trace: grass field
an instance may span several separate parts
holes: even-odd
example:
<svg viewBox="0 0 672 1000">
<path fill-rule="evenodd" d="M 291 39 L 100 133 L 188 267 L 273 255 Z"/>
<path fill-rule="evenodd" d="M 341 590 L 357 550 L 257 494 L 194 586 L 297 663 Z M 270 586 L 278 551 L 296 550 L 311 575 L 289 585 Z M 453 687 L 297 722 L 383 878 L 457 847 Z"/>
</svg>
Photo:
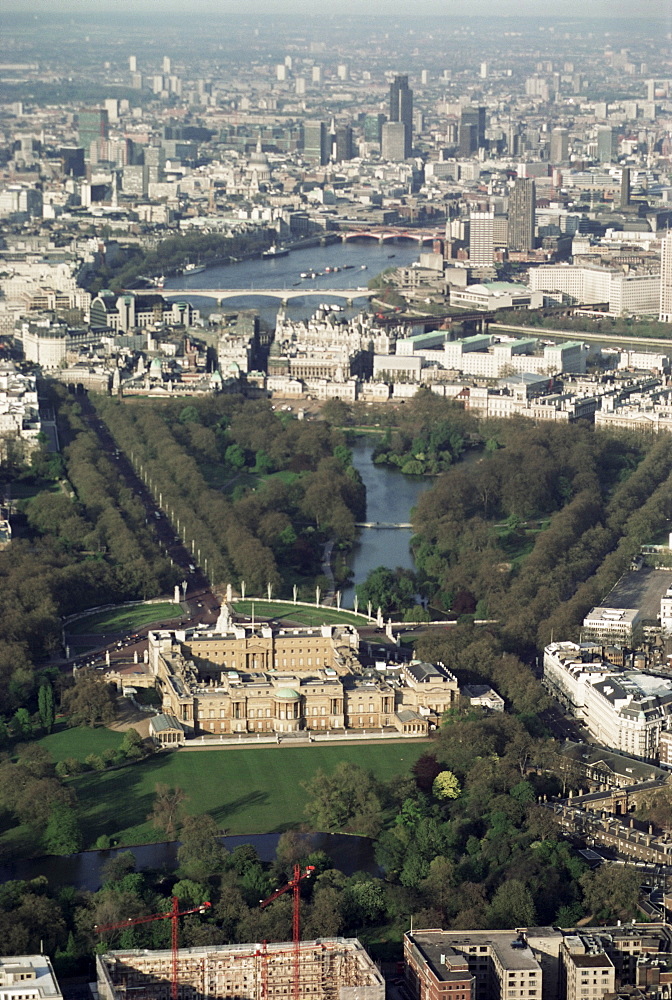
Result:
<svg viewBox="0 0 672 1000">
<path fill-rule="evenodd" d="M 325 608 L 313 608 L 276 602 L 246 599 L 234 601 L 234 608 L 237 613 L 250 616 L 254 613 L 255 617 L 287 619 L 305 625 L 314 625 L 346 623 L 362 626 L 364 620 L 351 612 Z"/>
<path fill-rule="evenodd" d="M 52 756 L 56 763 L 70 757 L 83 761 L 90 754 L 99 754 L 110 748 L 116 749 L 122 741 L 124 734 L 101 727 L 93 728 L 86 727 L 68 728 L 64 721 L 59 721 L 51 734 L 38 741 Z"/>
<path fill-rule="evenodd" d="M 153 622 L 170 620 L 181 616 L 183 611 L 180 605 L 169 602 L 162 602 L 131 607 L 123 607 L 88 615 L 75 621 L 66 627 L 67 632 L 74 635 L 94 633 L 101 634 L 128 631 Z"/>
<path fill-rule="evenodd" d="M 428 743 L 390 743 L 369 745 L 291 748 L 228 749 L 191 752 L 161 753 L 143 762 L 116 770 L 81 775 L 71 781 L 79 800 L 86 848 L 92 847 L 100 834 L 107 834 L 122 845 L 150 842 L 160 836 L 145 819 L 151 810 L 156 782 L 184 789 L 188 797 L 186 809 L 195 815 L 207 812 L 230 834 L 281 832 L 305 822 L 304 809 L 310 793 L 303 789 L 302 782 L 309 782 L 317 769 L 332 770 L 340 761 L 349 761 L 371 770 L 383 781 L 405 772 L 427 748 Z M 14 828 L 0 836 L 0 852 L 10 851 L 20 842 L 21 830 Z"/>
<path fill-rule="evenodd" d="M 386 780 L 408 769 L 426 748 L 426 743 L 295 748 L 231 749 L 160 754 L 141 764 L 115 771 L 80 776 L 74 782 L 85 819 L 87 843 L 92 844 L 103 832 L 125 844 L 152 841 L 157 835 L 145 818 L 151 809 L 155 784 L 159 782 L 183 788 L 188 795 L 187 810 L 193 814 L 210 813 L 219 825 L 231 834 L 279 832 L 303 823 L 305 803 L 309 795 L 300 784 L 309 781 L 318 768 L 332 770 L 340 761 L 347 760 L 374 771 L 379 778 Z"/>
</svg>

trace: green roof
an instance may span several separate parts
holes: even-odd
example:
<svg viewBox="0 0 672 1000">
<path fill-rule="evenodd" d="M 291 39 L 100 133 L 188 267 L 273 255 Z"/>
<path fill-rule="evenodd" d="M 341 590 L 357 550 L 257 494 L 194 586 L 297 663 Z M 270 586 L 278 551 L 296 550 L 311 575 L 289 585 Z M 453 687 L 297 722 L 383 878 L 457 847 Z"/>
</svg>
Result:
<svg viewBox="0 0 672 1000">
<path fill-rule="evenodd" d="M 285 700 L 299 700 L 300 696 L 298 692 L 293 689 L 287 687 L 278 689 L 276 693 L 276 697 Z"/>
</svg>

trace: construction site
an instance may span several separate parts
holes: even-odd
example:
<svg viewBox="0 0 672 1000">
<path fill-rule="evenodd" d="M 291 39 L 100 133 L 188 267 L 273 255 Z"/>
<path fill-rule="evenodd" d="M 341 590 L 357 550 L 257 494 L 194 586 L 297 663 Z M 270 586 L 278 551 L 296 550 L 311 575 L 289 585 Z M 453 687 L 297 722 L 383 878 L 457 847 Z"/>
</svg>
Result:
<svg viewBox="0 0 672 1000">
<path fill-rule="evenodd" d="M 97 986 L 100 1000 L 171 1000 L 176 984 L 178 1000 L 290 1000 L 385 1000 L 385 983 L 381 974 L 357 939 L 328 938 L 312 941 L 302 941 L 298 947 L 291 942 L 210 946 L 178 949 L 176 957 L 170 950 L 115 950 L 97 956 Z"/>
</svg>

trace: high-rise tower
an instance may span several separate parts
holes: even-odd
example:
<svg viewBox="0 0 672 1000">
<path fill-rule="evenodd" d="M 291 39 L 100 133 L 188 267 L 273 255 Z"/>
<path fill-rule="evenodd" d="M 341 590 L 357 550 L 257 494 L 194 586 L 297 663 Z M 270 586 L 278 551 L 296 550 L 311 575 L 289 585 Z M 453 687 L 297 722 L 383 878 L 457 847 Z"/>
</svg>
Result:
<svg viewBox="0 0 672 1000">
<path fill-rule="evenodd" d="M 329 156 L 327 127 L 324 121 L 313 120 L 304 122 L 303 130 L 304 134 L 304 158 L 318 165 L 324 165 L 328 162 Z"/>
<path fill-rule="evenodd" d="M 662 240 L 661 261 L 661 280 L 660 303 L 660 313 L 659 318 L 660 322 L 672 323 L 672 232 L 668 232 L 667 236 Z"/>
<path fill-rule="evenodd" d="M 413 138 L 413 92 L 408 86 L 408 77 L 397 75 L 390 87 L 390 122 L 394 123 L 401 122 L 405 127 L 404 158 L 411 157 Z"/>
<path fill-rule="evenodd" d="M 510 250 L 521 251 L 528 251 L 534 248 L 536 190 L 534 180 L 530 178 L 517 178 L 509 198 L 508 223 L 508 246 Z"/>
<path fill-rule="evenodd" d="M 463 108 L 461 113 L 458 138 L 459 156 L 469 156 L 485 145 L 485 118 L 486 110 L 484 106 Z"/>
<path fill-rule="evenodd" d="M 78 114 L 78 124 L 79 144 L 84 150 L 85 161 L 91 159 L 91 147 L 94 142 L 99 144 L 108 139 L 109 131 L 107 110 L 100 108 L 94 109 L 83 109 Z M 97 159 L 98 148 L 94 159 Z"/>
</svg>

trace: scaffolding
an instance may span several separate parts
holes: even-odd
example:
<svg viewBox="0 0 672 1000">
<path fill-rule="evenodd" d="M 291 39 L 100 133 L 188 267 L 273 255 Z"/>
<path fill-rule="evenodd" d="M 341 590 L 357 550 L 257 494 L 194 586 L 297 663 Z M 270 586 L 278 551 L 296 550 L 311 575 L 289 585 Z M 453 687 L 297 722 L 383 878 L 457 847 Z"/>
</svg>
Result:
<svg viewBox="0 0 672 1000">
<path fill-rule="evenodd" d="M 293 994 L 295 949 L 292 943 L 265 943 L 199 947 L 178 950 L 178 1000 L 291 1000 Z M 301 942 L 299 950 L 300 1000 L 385 1000 L 384 979 L 357 939 L 329 938 Z M 172 963 L 170 950 L 143 950 L 112 951 L 97 957 L 98 989 L 101 1000 L 170 1000 Z"/>
</svg>

